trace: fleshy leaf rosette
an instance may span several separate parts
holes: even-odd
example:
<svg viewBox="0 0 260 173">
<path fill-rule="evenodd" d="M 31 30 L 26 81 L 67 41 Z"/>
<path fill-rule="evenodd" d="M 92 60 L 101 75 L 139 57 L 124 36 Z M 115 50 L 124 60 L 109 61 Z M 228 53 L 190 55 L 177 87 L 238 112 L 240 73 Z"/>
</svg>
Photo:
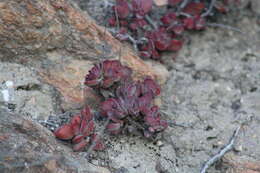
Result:
<svg viewBox="0 0 260 173">
<path fill-rule="evenodd" d="M 85 85 L 95 88 L 107 88 L 111 87 L 114 83 L 119 82 L 123 80 L 127 80 L 131 75 L 132 72 L 130 68 L 127 67 L 122 65 L 119 61 L 115 60 L 107 60 L 95 65 L 89 72 L 85 78 Z"/>
<path fill-rule="evenodd" d="M 149 133 L 159 132 L 162 131 L 167 128 L 168 124 L 167 121 L 163 120 L 161 120 L 161 115 L 160 115 L 158 106 L 153 106 L 150 108 L 145 109 L 141 112 L 145 115 L 144 120 L 145 124 L 149 127 L 148 128 Z"/>
<path fill-rule="evenodd" d="M 73 145 L 73 150 L 76 151 L 80 151 L 84 149 L 90 142 L 91 138 L 92 140 L 96 134 L 94 133 L 95 127 L 94 121 L 93 120 L 93 116 L 90 111 L 89 107 L 86 106 L 84 109 L 83 108 L 80 114 L 78 114 L 74 115 L 71 120 L 70 123 L 63 125 L 54 131 L 54 135 L 59 139 L 64 140 L 71 140 Z M 99 140 L 94 148 L 95 149 L 100 150 L 102 145 L 103 147 L 102 141 Z"/>
<path fill-rule="evenodd" d="M 216 13 L 226 13 L 228 9 L 227 5 L 232 3 L 225 0 L 208 2 L 210 1 L 180 0 L 168 0 L 167 10 L 162 14 L 154 15 L 152 12 L 153 0 L 116 0 L 116 3 L 113 7 L 114 15 L 108 19 L 108 22 L 111 27 L 118 27 L 114 37 L 122 41 L 130 41 L 139 52 L 139 55 L 143 58 L 148 58 L 162 62 L 161 56 L 163 52 L 174 52 L 174 56 L 182 48 L 184 40 L 186 40 L 186 36 L 182 35 L 185 31 L 194 30 L 196 31 L 205 29 L 207 25 L 206 22 L 208 18 L 212 18 Z"/>
<path fill-rule="evenodd" d="M 147 77 L 142 82 L 138 81 L 139 82 L 130 81 L 124 83 L 119 86 L 116 91 L 116 97 L 105 100 L 101 105 L 101 115 L 110 119 L 111 121 L 106 128 L 111 134 L 118 134 L 124 129 L 129 129 L 134 126 L 138 129 L 143 131 L 143 133 L 148 133 L 152 134 L 148 137 L 153 137 L 157 133 L 164 130 L 167 126 L 166 121 L 161 120 L 161 116 L 158 112 L 158 107 L 152 106 L 153 99 L 160 94 L 160 88 L 158 84 L 151 78 Z"/>
<path fill-rule="evenodd" d="M 131 69 L 122 65 L 118 60 L 106 60 L 94 66 L 86 76 L 85 83 L 86 85 L 98 90 L 103 97 L 104 95 L 104 101 L 101 103 L 99 115 L 107 118 L 106 129 L 110 134 L 116 135 L 126 130 L 130 133 L 136 134 L 141 131 L 146 138 L 155 138 L 157 134 L 167 128 L 167 122 L 161 119 L 158 106 L 153 106 L 153 99 L 161 93 L 160 87 L 151 77 L 147 77 L 142 81 L 133 81 L 131 74 L 132 73 Z M 93 115 L 88 106 L 87 106 L 82 109 L 80 114 L 74 115 L 69 123 L 63 125 L 56 130 L 55 129 L 54 135 L 61 140 L 69 140 L 72 142 L 74 151 L 80 151 L 82 150 L 91 143 L 94 144 L 93 150 L 104 150 L 104 145 L 95 132 L 95 125 L 93 119 Z M 108 92 L 113 92 L 113 94 L 109 95 L 104 94 L 104 89 Z M 89 147 L 92 148 L 93 144 Z"/>
</svg>

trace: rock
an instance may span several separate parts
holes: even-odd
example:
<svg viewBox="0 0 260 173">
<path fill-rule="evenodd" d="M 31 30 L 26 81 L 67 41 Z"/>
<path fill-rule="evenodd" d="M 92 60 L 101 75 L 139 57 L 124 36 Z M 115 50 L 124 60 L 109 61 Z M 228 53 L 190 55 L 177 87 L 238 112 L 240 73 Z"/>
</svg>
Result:
<svg viewBox="0 0 260 173">
<path fill-rule="evenodd" d="M 258 0 L 251 0 L 251 7 L 254 13 L 257 13 L 255 14 L 260 15 L 260 1 Z"/>
<path fill-rule="evenodd" d="M 16 114 L 5 111 L 0 109 L 0 154 L 0 172 L 6 172 L 13 173 L 11 172 L 32 173 L 38 173 L 36 172 L 45 173 L 58 173 L 76 172 L 89 173 L 110 173 L 107 169 L 101 167 L 95 166 L 87 162 L 87 160 L 79 157 L 78 154 L 73 152 L 69 147 L 62 145 L 62 143 L 55 139 L 52 133 L 37 123 L 28 118 L 24 118 Z"/>
<path fill-rule="evenodd" d="M 168 0 L 153 0 L 155 5 L 159 6 L 163 6 L 168 4 Z"/>
<path fill-rule="evenodd" d="M 147 69 L 152 69 L 153 71 L 156 75 L 155 74 L 155 79 L 157 79 L 157 82 L 161 85 L 162 85 L 166 82 L 169 77 L 170 73 L 169 72 L 164 65 L 161 64 L 157 62 L 151 61 L 145 61 L 145 63 L 149 68 Z M 147 72 L 145 73 L 143 74 L 146 75 L 149 73 Z"/>
<path fill-rule="evenodd" d="M 84 60 L 74 60 L 72 59 L 66 63 L 61 63 L 62 59 L 61 59 L 57 62 L 61 62 L 59 64 L 59 68 L 54 68 L 47 70 L 49 71 L 40 70 L 38 74 L 42 77 L 43 81 L 55 87 L 60 93 L 62 97 L 61 99 L 62 101 L 62 105 L 63 109 L 75 108 L 79 108 L 83 106 L 85 99 L 89 102 L 92 101 L 92 105 L 98 105 L 99 103 L 100 98 L 89 88 L 84 86 L 84 80 L 85 76 L 92 67 L 93 66 L 93 62 Z M 57 57 L 60 55 L 56 55 Z"/>
<path fill-rule="evenodd" d="M 93 64 L 106 59 L 120 59 L 122 63 L 133 69 L 135 78 L 140 79 L 147 75 L 151 76 L 159 81 L 165 81 L 165 76 L 160 73 L 166 70 L 162 65 L 160 72 L 154 70 L 153 66 L 147 64 L 137 56 L 133 50 L 126 46 L 116 39 L 103 27 L 97 25 L 87 13 L 80 10 L 73 1 L 69 1 L 59 0 L 23 1 L 22 5 L 16 1 L 0 2 L 0 22 L 0 41 L 3 46 L 1 48 L 0 60 L 20 63 L 34 68 L 40 75 L 45 82 L 54 86 L 60 93 L 63 97 L 61 101 L 64 109 L 80 107 L 83 102 L 83 85 L 84 77 Z M 93 95 L 87 93 L 87 97 L 96 99 Z"/>
<path fill-rule="evenodd" d="M 260 160 L 256 160 L 248 157 L 246 156 L 241 156 L 235 155 L 231 153 L 230 153 L 226 155 L 225 155 L 222 161 L 221 165 L 224 167 L 228 167 L 228 171 L 226 172 L 239 173 L 260 173 Z"/>
<path fill-rule="evenodd" d="M 25 115 L 34 119 L 46 120 L 48 116 L 56 111 L 58 106 L 57 106 L 55 98 L 55 93 L 54 89 L 50 86 L 43 83 L 39 80 L 39 77 L 33 68 L 27 67 L 19 64 L 13 63 L 2 62 L 0 65 L 0 102 L 6 105 L 15 112 L 21 114 Z"/>
</svg>

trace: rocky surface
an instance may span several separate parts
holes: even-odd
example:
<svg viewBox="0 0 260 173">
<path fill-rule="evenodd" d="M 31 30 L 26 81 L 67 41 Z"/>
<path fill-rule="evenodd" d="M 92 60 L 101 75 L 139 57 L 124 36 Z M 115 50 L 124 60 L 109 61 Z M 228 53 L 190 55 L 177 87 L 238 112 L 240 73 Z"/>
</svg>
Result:
<svg viewBox="0 0 260 173">
<path fill-rule="evenodd" d="M 87 162 L 87 160 L 78 153 L 73 152 L 70 148 L 64 145 L 59 141 L 56 140 L 52 133 L 42 126 L 29 118 L 22 117 L 21 115 L 15 113 L 11 113 L 7 110 L 0 108 L 0 145 L 1 143 L 0 152 L 0 172 L 17 173 L 17 172 L 26 173 L 58 173 L 72 173 L 76 172 L 89 173 L 109 173 L 110 171 L 104 168 L 95 166 Z"/>
<path fill-rule="evenodd" d="M 154 143 L 146 140 L 139 136 L 121 136 L 115 137 L 104 134 L 107 148 L 102 152 L 94 152 L 90 161 L 85 158 L 86 152 L 76 153 L 72 152 L 69 144 L 55 139 L 51 132 L 55 127 L 68 121 L 71 115 L 67 110 L 74 111 L 82 106 L 84 99 L 84 88 L 82 84 L 85 74 L 98 59 L 81 58 L 81 51 L 76 58 L 59 48 L 59 51 L 47 51 L 39 59 L 27 58 L 18 61 L 6 58 L 0 58 L 0 168 L 0 172 L 78 172 L 153 173 L 161 172 L 172 173 L 190 173 L 199 172 L 202 165 L 228 143 L 234 131 L 241 123 L 245 123 L 235 143 L 235 148 L 220 161 L 209 169 L 208 173 L 243 173 L 258 173 L 260 157 L 260 107 L 259 103 L 260 97 L 259 87 L 260 83 L 260 53 L 258 49 L 260 45 L 260 25 L 256 15 L 248 9 L 240 13 L 234 12 L 218 22 L 237 27 L 246 34 L 243 34 L 220 28 L 210 28 L 200 33 L 194 34 L 174 62 L 166 60 L 169 55 L 164 56 L 166 64 L 162 65 L 157 63 L 137 61 L 125 58 L 124 62 L 128 63 L 138 69 L 139 74 L 159 74 L 158 78 L 162 86 L 162 99 L 160 103 L 165 118 L 176 121 L 177 125 L 171 125 L 164 134 L 160 140 Z M 89 0 L 82 4 L 94 17 L 99 15 L 102 11 L 95 11 L 100 2 Z M 99 101 L 95 94 L 88 90 L 85 94 L 89 102 L 95 109 Z M 41 123 L 49 128 L 42 127 L 38 122 L 46 122 L 47 119 L 55 125 Z M 0 57 L 4 57 L 4 52 L 0 50 Z M 97 121 L 98 126 L 102 127 L 102 122 Z M 21 61 L 29 61 L 22 64 Z"/>
</svg>

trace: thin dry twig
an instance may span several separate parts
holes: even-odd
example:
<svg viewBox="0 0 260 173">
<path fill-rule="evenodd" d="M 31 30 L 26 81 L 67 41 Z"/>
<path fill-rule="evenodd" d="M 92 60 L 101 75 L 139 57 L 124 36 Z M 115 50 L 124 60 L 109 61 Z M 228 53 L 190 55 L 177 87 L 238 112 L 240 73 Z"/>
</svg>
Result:
<svg viewBox="0 0 260 173">
<path fill-rule="evenodd" d="M 201 173 L 206 173 L 207 169 L 213 164 L 217 161 L 221 159 L 227 152 L 233 149 L 234 143 L 238 135 L 242 125 L 240 125 L 234 132 L 234 133 L 231 138 L 229 143 L 221 150 L 215 155 L 206 162 L 203 166 L 200 172 Z"/>
<path fill-rule="evenodd" d="M 145 15 L 145 18 L 148 23 L 156 30 L 158 27 L 155 22 L 151 19 L 149 15 L 147 15 L 149 14 Z"/>
<path fill-rule="evenodd" d="M 167 124 L 168 123 L 170 127 L 176 126 L 184 128 L 189 128 L 192 126 L 187 124 L 182 123 L 178 123 L 172 120 L 167 120 Z M 169 117 L 171 117 L 170 113 L 166 111 L 163 110 L 159 111 Z"/>
<path fill-rule="evenodd" d="M 120 27 L 119 23 L 119 19 L 118 15 L 117 8 L 114 9 L 116 18 L 117 29 L 118 31 Z"/>
<path fill-rule="evenodd" d="M 182 2 L 179 6 L 177 10 L 177 14 L 181 12 L 182 9 L 186 7 L 186 5 L 191 1 L 189 0 L 186 0 L 182 1 Z"/>
<path fill-rule="evenodd" d="M 215 4 L 216 0 L 211 0 L 211 2 L 207 11 L 201 15 L 201 17 L 205 17 L 209 15 L 210 15 L 211 12 Z"/>
<path fill-rule="evenodd" d="M 230 30 L 241 33 L 246 35 L 246 33 L 237 28 L 223 24 L 213 23 L 207 23 L 206 26 L 217 27 L 218 27 Z"/>
</svg>

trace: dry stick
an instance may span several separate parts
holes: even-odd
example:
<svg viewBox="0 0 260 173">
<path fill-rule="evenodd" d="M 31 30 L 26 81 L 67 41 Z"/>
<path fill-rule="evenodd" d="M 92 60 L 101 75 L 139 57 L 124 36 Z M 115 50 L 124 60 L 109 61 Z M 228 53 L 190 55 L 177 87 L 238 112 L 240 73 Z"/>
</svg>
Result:
<svg viewBox="0 0 260 173">
<path fill-rule="evenodd" d="M 186 128 L 190 128 L 191 126 L 192 125 L 188 125 L 183 123 L 178 123 L 172 120 L 168 120 L 167 122 L 169 125 L 169 126 L 173 127 L 171 126 L 176 126 Z M 169 117 L 171 116 L 170 113 L 162 110 L 160 112 L 164 114 Z"/>
<path fill-rule="evenodd" d="M 145 18 L 148 23 L 155 29 L 157 29 L 158 28 L 156 24 L 154 22 L 150 17 L 148 14 L 144 16 L 146 17 Z"/>
<path fill-rule="evenodd" d="M 120 26 L 119 19 L 118 15 L 117 8 L 113 8 L 115 9 L 115 13 L 117 26 L 117 32 L 119 32 Z M 122 50 L 120 45 L 119 54 L 119 61 L 122 62 L 121 60 L 121 56 Z"/>
<path fill-rule="evenodd" d="M 189 0 L 186 0 L 182 1 L 182 2 L 178 8 L 177 10 L 177 14 L 181 12 L 181 10 L 191 1 Z"/>
<path fill-rule="evenodd" d="M 223 28 L 226 29 L 235 31 L 246 35 L 246 33 L 242 31 L 237 28 L 230 26 L 222 24 L 214 23 L 207 23 L 206 26 L 217 27 Z"/>
<path fill-rule="evenodd" d="M 115 10 L 116 21 L 117 27 L 118 32 L 120 27 L 119 23 L 119 19 L 117 11 L 117 8 L 114 8 Z"/>
<path fill-rule="evenodd" d="M 217 161 L 221 159 L 226 153 L 232 149 L 233 149 L 233 146 L 236 139 L 240 130 L 242 125 L 240 125 L 235 131 L 231 138 L 230 142 L 221 150 L 215 155 L 206 162 L 202 168 L 200 172 L 201 173 L 206 173 L 207 169 L 213 164 Z"/>
<path fill-rule="evenodd" d="M 212 0 L 209 7 L 207 11 L 201 15 L 201 17 L 205 17 L 209 15 L 210 15 L 211 12 L 215 4 L 216 0 Z"/>
<path fill-rule="evenodd" d="M 171 128 L 172 127 L 175 126 L 185 128 L 189 128 L 192 126 L 181 123 L 178 123 L 172 120 L 168 120 L 167 122 Z"/>
</svg>

